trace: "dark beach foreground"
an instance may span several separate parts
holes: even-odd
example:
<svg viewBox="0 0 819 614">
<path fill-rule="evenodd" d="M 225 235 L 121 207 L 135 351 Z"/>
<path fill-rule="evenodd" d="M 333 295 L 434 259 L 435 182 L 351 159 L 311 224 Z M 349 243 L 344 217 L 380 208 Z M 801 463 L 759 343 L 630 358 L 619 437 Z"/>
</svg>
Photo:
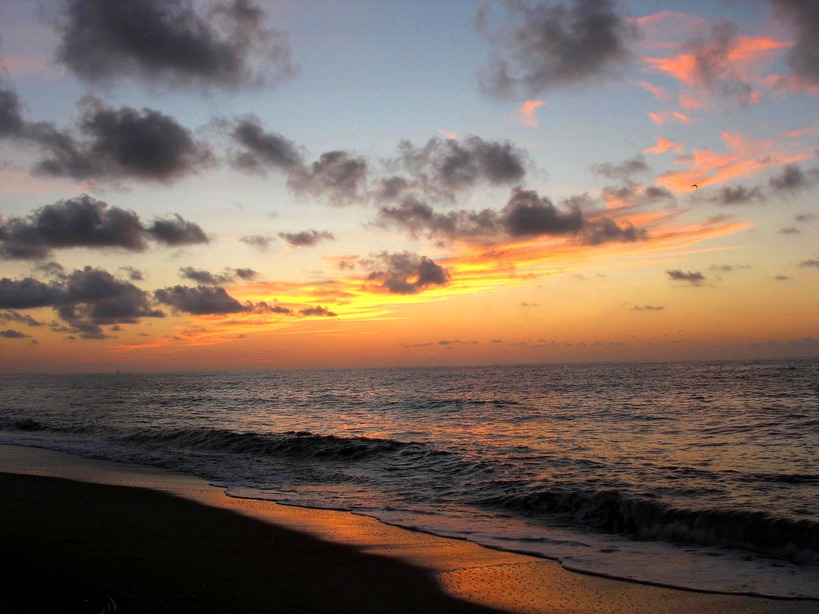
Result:
<svg viewBox="0 0 819 614">
<path fill-rule="evenodd" d="M 219 490 L 198 481 L 129 466 L 97 462 L 46 451 L 0 446 L 0 553 L 0 612 L 13 612 L 323 612 L 819 612 L 819 602 L 775 600 L 680 591 L 571 573 L 551 561 L 486 549 L 467 542 L 450 540 L 387 526 L 374 520 L 342 512 L 285 507 L 270 502 L 228 498 Z"/>
</svg>

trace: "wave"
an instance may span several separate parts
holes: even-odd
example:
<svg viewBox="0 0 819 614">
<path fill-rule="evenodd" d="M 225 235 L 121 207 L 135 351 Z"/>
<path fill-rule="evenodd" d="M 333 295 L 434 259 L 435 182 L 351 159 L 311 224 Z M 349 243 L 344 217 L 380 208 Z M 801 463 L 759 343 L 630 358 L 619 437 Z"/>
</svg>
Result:
<svg viewBox="0 0 819 614">
<path fill-rule="evenodd" d="M 779 517 L 763 512 L 735 510 L 694 510 L 674 508 L 646 499 L 628 496 L 618 491 L 569 491 L 549 491 L 485 499 L 482 504 L 532 516 L 549 515 L 601 531 L 622 534 L 646 540 L 659 540 L 705 546 L 725 546 L 746 549 L 757 553 L 782 557 L 801 563 L 819 563 L 819 523 L 809 520 L 796 520 Z"/>
<path fill-rule="evenodd" d="M 320 435 L 305 431 L 293 431 L 264 434 L 205 428 L 195 428 L 170 431 L 141 431 L 124 436 L 121 442 L 153 446 L 166 446 L 207 451 L 236 453 L 304 459 L 358 461 L 381 455 L 414 451 L 427 455 L 435 452 L 424 444 L 366 437 L 342 437 L 331 435 Z"/>
</svg>

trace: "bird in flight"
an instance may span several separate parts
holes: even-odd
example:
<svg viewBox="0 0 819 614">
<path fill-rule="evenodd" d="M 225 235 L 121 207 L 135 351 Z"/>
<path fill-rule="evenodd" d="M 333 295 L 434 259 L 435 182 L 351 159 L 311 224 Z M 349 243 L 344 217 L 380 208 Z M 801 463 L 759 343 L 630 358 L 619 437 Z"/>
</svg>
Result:
<svg viewBox="0 0 819 614">
<path fill-rule="evenodd" d="M 698 184 L 692 184 L 691 188 L 698 189 Z"/>
</svg>

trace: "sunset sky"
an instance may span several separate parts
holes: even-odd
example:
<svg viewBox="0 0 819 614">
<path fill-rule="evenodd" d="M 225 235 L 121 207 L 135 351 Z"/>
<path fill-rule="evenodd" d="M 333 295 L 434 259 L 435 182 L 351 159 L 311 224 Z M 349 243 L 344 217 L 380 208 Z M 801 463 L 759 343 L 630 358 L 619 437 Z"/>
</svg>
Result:
<svg viewBox="0 0 819 614">
<path fill-rule="evenodd" d="M 233 0 L 4 0 L 0 13 L 0 372 L 229 369 L 751 358 L 819 356 L 819 2 L 813 0 L 484 2 L 475 1 Z"/>
</svg>

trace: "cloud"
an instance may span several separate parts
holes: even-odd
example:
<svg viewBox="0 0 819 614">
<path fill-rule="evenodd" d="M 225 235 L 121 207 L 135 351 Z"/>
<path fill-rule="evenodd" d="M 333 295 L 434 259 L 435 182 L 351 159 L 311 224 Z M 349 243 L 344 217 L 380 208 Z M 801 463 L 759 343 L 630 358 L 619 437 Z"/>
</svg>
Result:
<svg viewBox="0 0 819 614">
<path fill-rule="evenodd" d="M 17 331 L 12 329 L 8 329 L 0 332 L 0 338 L 11 339 L 23 339 L 31 337 L 19 331 Z"/>
<path fill-rule="evenodd" d="M 645 172 L 650 170 L 642 155 L 638 155 L 619 164 L 606 163 L 596 164 L 592 165 L 591 170 L 595 173 L 611 179 L 628 180 L 633 174 Z"/>
<path fill-rule="evenodd" d="M 249 0 L 237 0 L 215 4 L 207 14 L 200 14 L 191 0 L 141 0 L 137 2 L 111 2 L 107 0 L 64 0 L 64 10 L 56 22 L 56 29 L 62 40 L 57 51 L 57 59 L 81 79 L 90 82 L 111 81 L 125 77 L 136 77 L 146 81 L 176 85 L 199 84 L 224 88 L 277 83 L 296 74 L 288 42 L 284 33 L 264 27 L 265 13 Z"/>
<path fill-rule="evenodd" d="M 47 284 L 32 278 L 14 280 L 7 278 L 0 279 L 0 309 L 23 309 L 45 307 L 52 307 L 63 321 L 69 324 L 69 328 L 61 328 L 60 332 L 77 332 L 84 338 L 98 339 L 107 338 L 100 326 L 138 322 L 142 317 L 163 317 L 163 312 L 152 308 L 148 293 L 129 282 L 117 279 L 105 270 L 86 267 L 81 270 L 76 270 L 59 280 Z"/>
<path fill-rule="evenodd" d="M 195 315 L 210 315 L 248 312 L 251 308 L 242 304 L 234 298 L 227 294 L 224 288 L 217 286 L 200 285 L 196 287 L 177 285 L 172 287 L 168 287 L 154 291 L 154 297 L 157 302 L 170 306 L 175 312 L 185 312 Z"/>
<path fill-rule="evenodd" d="M 201 284 L 216 284 L 233 283 L 240 279 L 245 281 L 249 281 L 257 278 L 260 273 L 248 268 L 242 268 L 238 269 L 226 268 L 222 273 L 214 274 L 208 271 L 188 266 L 179 269 L 179 273 L 182 278 L 191 280 Z"/>
<path fill-rule="evenodd" d="M 266 168 L 272 168 L 284 172 L 302 167 L 303 163 L 302 156 L 297 145 L 279 134 L 264 131 L 257 117 L 249 116 L 237 121 L 232 132 L 232 138 L 245 149 L 235 155 L 232 160 L 234 167 L 250 172 L 264 173 Z"/>
<path fill-rule="evenodd" d="M 694 122 L 694 119 L 682 113 L 675 111 L 668 110 L 657 113 L 648 113 L 649 118 L 659 127 L 668 123 L 685 124 L 690 124 Z"/>
<path fill-rule="evenodd" d="M 82 247 L 91 248 L 117 248 L 133 251 L 144 251 L 147 247 L 147 238 L 171 245 L 179 245 L 208 242 L 207 236 L 197 224 L 185 220 L 178 215 L 168 220 L 157 219 L 147 228 L 135 212 L 115 207 L 86 195 L 64 200 L 41 207 L 26 217 L 13 217 L 4 222 L 0 220 L 0 258 L 15 259 L 44 259 L 55 249 Z"/>
<path fill-rule="evenodd" d="M 773 6 L 776 14 L 790 24 L 796 36 L 795 43 L 788 52 L 788 61 L 791 72 L 800 79 L 812 85 L 819 85 L 819 48 L 816 43 L 819 38 L 819 6 L 814 2 L 802 0 L 768 0 Z"/>
<path fill-rule="evenodd" d="M 174 214 L 173 216 L 162 219 L 157 219 L 148 227 L 145 230 L 152 238 L 158 242 L 173 246 L 209 243 L 209 238 L 198 224 L 186 220 L 178 214 Z"/>
<path fill-rule="evenodd" d="M 375 282 L 381 290 L 394 294 L 415 294 L 427 289 L 431 286 L 442 286 L 449 283 L 450 277 L 446 269 L 427 257 L 409 252 L 393 253 L 384 252 L 370 260 L 361 262 L 371 271 L 367 278 L 368 282 Z"/>
<path fill-rule="evenodd" d="M 646 305 L 642 306 L 636 306 L 632 307 L 631 311 L 661 311 L 665 310 L 665 306 L 659 306 Z"/>
<path fill-rule="evenodd" d="M 0 86 L 0 136 L 9 137 L 18 137 L 23 134 L 26 125 L 22 117 L 21 111 L 22 107 L 18 95 L 12 90 Z"/>
<path fill-rule="evenodd" d="M 304 316 L 316 316 L 337 317 L 337 314 L 329 310 L 325 307 L 321 306 L 315 306 L 306 308 L 300 310 L 299 313 Z"/>
<path fill-rule="evenodd" d="M 798 265 L 798 266 L 803 267 L 819 267 L 819 259 L 809 259 L 801 261 Z"/>
<path fill-rule="evenodd" d="M 526 100 L 519 106 L 519 120 L 522 125 L 534 127 L 539 125 L 539 120 L 535 114 L 535 110 L 540 107 L 545 105 L 545 101 L 541 100 Z"/>
<path fill-rule="evenodd" d="M 294 233 L 279 233 L 279 237 L 283 239 L 292 247 L 313 247 L 323 240 L 334 240 L 335 238 L 332 233 L 325 231 L 308 230 Z"/>
<path fill-rule="evenodd" d="M 133 267 L 129 266 L 118 267 L 127 274 L 130 281 L 143 281 L 144 277 L 143 273 L 139 270 Z"/>
<path fill-rule="evenodd" d="M 320 158 L 309 166 L 292 168 L 288 176 L 288 186 L 294 193 L 303 196 L 325 197 L 335 204 L 342 205 L 361 202 L 367 199 L 368 164 L 364 158 L 342 151 L 332 151 L 321 154 Z"/>
<path fill-rule="evenodd" d="M 524 177 L 529 160 L 526 153 L 509 142 L 488 141 L 473 135 L 460 140 L 432 138 L 421 148 L 405 140 L 399 146 L 399 156 L 386 162 L 389 167 L 397 167 L 409 173 L 409 180 L 399 177 L 388 177 L 382 185 L 381 199 L 398 196 L 410 189 L 420 190 L 426 195 L 454 201 L 454 193 L 474 188 L 479 184 L 498 185 L 508 185 L 519 181 Z"/>
<path fill-rule="evenodd" d="M 769 179 L 769 187 L 775 192 L 795 192 L 807 189 L 819 183 L 819 168 L 814 168 L 804 171 L 799 167 L 793 164 L 788 164 L 782 170 L 781 174 L 774 176 Z"/>
<path fill-rule="evenodd" d="M 765 193 L 757 186 L 753 187 L 739 186 L 723 186 L 708 195 L 705 200 L 715 204 L 729 206 L 751 204 L 761 202 L 765 200 Z"/>
<path fill-rule="evenodd" d="M 8 310 L 4 312 L 0 312 L 0 320 L 7 322 L 12 322 L 21 323 L 31 327 L 39 327 L 44 326 L 44 323 L 37 320 L 27 314 L 21 314 L 13 310 Z"/>
<path fill-rule="evenodd" d="M 534 191 L 529 191 L 515 188 L 503 212 L 503 225 L 509 234 L 516 237 L 538 235 L 559 235 L 572 234 L 580 231 L 584 224 L 584 217 L 580 209 L 575 207 L 560 211 L 547 197 L 541 197 Z"/>
<path fill-rule="evenodd" d="M 670 279 L 674 281 L 679 281 L 686 282 L 693 286 L 701 286 L 705 281 L 705 276 L 699 272 L 684 272 L 681 270 L 668 270 L 666 272 Z"/>
<path fill-rule="evenodd" d="M 247 236 L 240 237 L 240 241 L 246 244 L 257 248 L 261 250 L 267 249 L 273 240 L 271 237 L 267 237 L 260 235 L 251 235 Z"/>
<path fill-rule="evenodd" d="M 485 209 L 480 211 L 460 210 L 443 213 L 435 212 L 429 204 L 410 197 L 393 207 L 386 206 L 379 209 L 377 224 L 387 227 L 394 226 L 407 230 L 414 236 L 424 233 L 430 238 L 494 243 L 509 239 L 545 236 L 563 236 L 572 237 L 582 244 L 595 245 L 612 241 L 635 241 L 647 238 L 647 232 L 630 224 L 619 225 L 607 218 L 590 220 L 585 217 L 579 205 L 586 198 L 573 198 L 565 200 L 563 208 L 559 208 L 547 197 L 542 197 L 536 192 L 517 187 L 512 190 L 508 203 L 500 210 Z"/>
<path fill-rule="evenodd" d="M 479 75 L 481 90 L 493 96 L 507 99 L 517 97 L 532 98 L 541 93 L 560 86 L 581 84 L 611 73 L 630 58 L 629 45 L 636 35 L 635 29 L 613 0 L 575 0 L 570 4 L 551 2 L 526 3 L 522 1 L 511 1 L 507 3 L 509 22 L 501 27 L 498 34 L 490 33 L 488 25 L 488 12 L 484 9 L 477 14 L 476 25 L 496 46 L 494 57 Z"/>
<path fill-rule="evenodd" d="M 78 141 L 69 132 L 60 132 L 46 124 L 36 124 L 28 133 L 28 138 L 46 149 L 46 157 L 37 164 L 36 171 L 53 176 L 67 176 L 76 179 L 102 179 L 135 178 L 167 182 L 191 173 L 212 163 L 213 156 L 206 146 L 194 142 L 191 133 L 172 118 L 157 111 L 149 109 L 138 110 L 128 107 L 117 109 L 108 108 L 93 98 L 86 102 L 86 110 L 77 125 L 85 140 Z"/>
<path fill-rule="evenodd" d="M 447 131 L 440 128 L 439 129 L 438 127 L 437 132 L 448 139 L 457 139 L 457 133 L 451 131 Z"/>
<path fill-rule="evenodd" d="M 644 150 L 643 153 L 648 154 L 660 154 L 669 151 L 680 154 L 684 153 L 685 147 L 682 143 L 668 140 L 658 136 L 657 144 Z"/>
</svg>

